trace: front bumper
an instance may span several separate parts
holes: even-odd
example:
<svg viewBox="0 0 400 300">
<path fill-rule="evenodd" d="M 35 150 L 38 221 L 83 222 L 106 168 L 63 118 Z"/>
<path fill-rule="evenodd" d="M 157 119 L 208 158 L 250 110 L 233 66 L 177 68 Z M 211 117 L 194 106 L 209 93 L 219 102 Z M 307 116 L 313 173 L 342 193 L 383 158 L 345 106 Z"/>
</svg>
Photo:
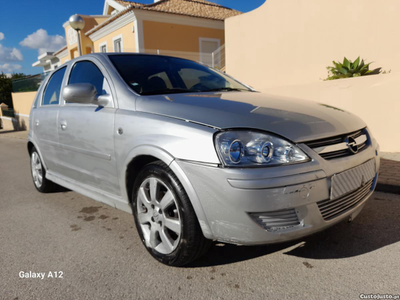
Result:
<svg viewBox="0 0 400 300">
<path fill-rule="evenodd" d="M 375 187 L 380 163 L 377 151 L 378 145 L 373 140 L 367 149 L 356 155 L 333 160 L 325 160 L 305 145 L 298 145 L 313 159 L 308 163 L 285 166 L 265 168 L 223 168 L 179 160 L 176 161 L 181 169 L 185 173 L 199 200 L 205 215 L 207 223 L 215 240 L 238 244 L 265 244 L 281 242 L 297 239 L 325 229 L 345 219 L 353 219 L 361 210 L 366 201 L 371 195 Z M 368 188 L 364 188 L 363 192 L 358 194 L 359 201 L 344 212 L 332 218 L 324 218 L 318 203 L 331 198 L 331 179 L 333 175 L 337 174 L 364 164 L 371 159 L 375 161 L 375 177 Z M 269 228 L 257 218 L 264 215 L 274 216 L 274 214 L 283 215 L 290 220 L 294 220 L 293 226 L 284 226 L 277 228 Z"/>
</svg>

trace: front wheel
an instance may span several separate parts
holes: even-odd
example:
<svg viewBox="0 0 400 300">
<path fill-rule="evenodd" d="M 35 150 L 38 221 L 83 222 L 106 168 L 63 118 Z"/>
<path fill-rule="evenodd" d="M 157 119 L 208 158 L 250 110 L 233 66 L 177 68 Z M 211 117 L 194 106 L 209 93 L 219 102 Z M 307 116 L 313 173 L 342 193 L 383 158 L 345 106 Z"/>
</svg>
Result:
<svg viewBox="0 0 400 300">
<path fill-rule="evenodd" d="M 135 183 L 133 191 L 133 210 L 136 226 L 141 239 L 146 248 L 153 257 L 164 264 L 172 266 L 182 266 L 187 264 L 196 259 L 206 252 L 211 242 L 204 238 L 201 229 L 194 211 L 189 199 L 183 187 L 175 175 L 166 165 L 161 162 L 155 162 L 145 166 L 140 173 Z"/>
</svg>

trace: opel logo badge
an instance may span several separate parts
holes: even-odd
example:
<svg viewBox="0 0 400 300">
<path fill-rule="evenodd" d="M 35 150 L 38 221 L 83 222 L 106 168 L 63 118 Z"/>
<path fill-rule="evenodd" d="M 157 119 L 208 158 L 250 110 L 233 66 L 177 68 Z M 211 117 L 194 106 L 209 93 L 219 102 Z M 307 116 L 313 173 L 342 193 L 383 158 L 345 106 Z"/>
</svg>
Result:
<svg viewBox="0 0 400 300">
<path fill-rule="evenodd" d="M 346 138 L 346 143 L 349 150 L 354 154 L 356 154 L 358 151 L 358 147 L 357 143 L 354 138 L 349 136 L 349 137 Z"/>
</svg>

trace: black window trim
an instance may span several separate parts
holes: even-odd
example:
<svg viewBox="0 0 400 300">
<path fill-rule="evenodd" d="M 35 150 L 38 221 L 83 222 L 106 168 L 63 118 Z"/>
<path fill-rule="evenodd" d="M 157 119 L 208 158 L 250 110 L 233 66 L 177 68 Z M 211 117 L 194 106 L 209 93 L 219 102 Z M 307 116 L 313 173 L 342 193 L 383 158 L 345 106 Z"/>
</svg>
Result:
<svg viewBox="0 0 400 300">
<path fill-rule="evenodd" d="M 60 93 L 57 105 L 49 105 L 51 104 L 45 105 L 43 103 L 45 94 L 47 90 L 49 84 L 52 78 L 56 73 L 61 71 L 64 69 L 66 70 L 63 72 L 67 72 L 67 66 L 62 67 L 54 71 L 48 79 L 45 87 L 43 90 L 40 101 L 40 105 L 36 107 L 41 107 L 56 106 L 60 106 L 62 97 L 61 93 L 63 89 L 63 85 L 66 73 L 64 73 L 63 80 L 62 78 L 60 89 Z"/>
</svg>

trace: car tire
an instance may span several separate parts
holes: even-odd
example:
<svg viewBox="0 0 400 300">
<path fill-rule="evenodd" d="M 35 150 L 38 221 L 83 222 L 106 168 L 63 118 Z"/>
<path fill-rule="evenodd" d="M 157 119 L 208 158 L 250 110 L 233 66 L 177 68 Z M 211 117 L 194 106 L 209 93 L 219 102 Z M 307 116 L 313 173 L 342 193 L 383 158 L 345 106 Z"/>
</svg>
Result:
<svg viewBox="0 0 400 300">
<path fill-rule="evenodd" d="M 183 187 L 174 173 L 163 162 L 154 162 L 145 166 L 140 172 L 134 184 L 132 199 L 132 208 L 136 226 L 140 237 L 144 245 L 150 254 L 156 259 L 162 263 L 171 266 L 183 266 L 201 257 L 209 248 L 211 241 L 205 238 L 202 232 L 190 200 Z"/>
<path fill-rule="evenodd" d="M 52 192 L 56 189 L 57 185 L 51 181 L 49 181 L 46 177 L 46 171 L 44 167 L 40 156 L 38 152 L 34 146 L 33 148 L 30 155 L 31 165 L 31 173 L 34 185 L 37 190 L 42 193 L 48 193 Z"/>
</svg>

